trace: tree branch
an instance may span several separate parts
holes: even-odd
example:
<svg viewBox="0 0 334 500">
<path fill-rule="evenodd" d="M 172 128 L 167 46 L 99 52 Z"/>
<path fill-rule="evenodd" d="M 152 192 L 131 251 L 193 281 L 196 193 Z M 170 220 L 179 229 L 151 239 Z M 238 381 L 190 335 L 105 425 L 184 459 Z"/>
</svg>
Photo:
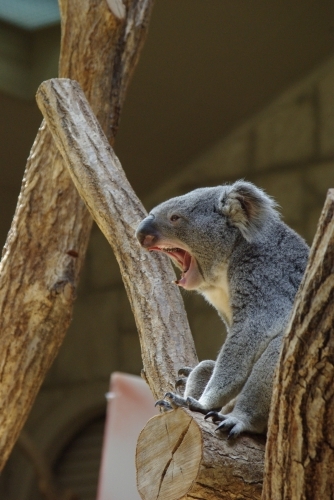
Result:
<svg viewBox="0 0 334 500">
<path fill-rule="evenodd" d="M 172 282 L 176 278 L 171 265 L 164 256 L 144 253 L 134 237 L 135 230 L 139 222 L 145 215 L 145 211 L 132 189 L 116 156 L 107 141 L 78 84 L 70 80 L 53 79 L 43 83 L 37 93 L 37 102 L 48 124 L 50 130 L 68 168 L 74 183 L 92 215 L 114 250 L 135 317 L 141 344 L 145 375 L 155 397 L 160 397 L 165 391 L 174 387 L 174 377 L 180 367 L 188 363 L 195 365 L 197 361 L 194 346 L 179 290 Z"/>
<path fill-rule="evenodd" d="M 32 148 L 26 169 L 16 211 L 0 265 L 0 433 L 0 471 L 3 466 L 24 423 L 46 373 L 58 351 L 70 321 L 80 271 L 85 254 L 91 226 L 91 219 L 70 178 L 46 125 L 42 124 Z M 107 3 L 99 0 L 60 0 L 62 19 L 62 39 L 60 63 L 60 75 L 78 79 L 81 84 L 108 138 L 114 138 L 125 93 L 144 39 L 153 0 L 131 0 L 127 2 L 126 17 L 121 20 L 116 19 L 108 8 Z"/>
</svg>

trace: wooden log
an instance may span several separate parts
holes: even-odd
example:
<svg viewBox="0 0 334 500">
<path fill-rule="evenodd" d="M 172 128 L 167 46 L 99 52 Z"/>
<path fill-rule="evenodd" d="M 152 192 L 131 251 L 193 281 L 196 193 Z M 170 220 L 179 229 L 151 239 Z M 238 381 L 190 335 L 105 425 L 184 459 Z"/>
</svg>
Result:
<svg viewBox="0 0 334 500">
<path fill-rule="evenodd" d="M 117 158 L 103 135 L 102 131 L 77 83 L 67 80 L 51 80 L 42 84 L 37 95 L 38 104 L 43 113 L 75 184 L 93 216 L 115 251 L 139 330 L 145 374 L 154 395 L 160 398 L 167 389 L 173 389 L 176 372 L 183 365 L 194 365 L 196 361 L 195 351 L 178 289 L 172 282 L 175 278 L 168 258 L 159 254 L 144 253 L 135 238 L 135 228 L 145 212 L 132 190 Z M 182 495 L 189 490 L 189 498 L 214 498 L 239 499 L 260 498 L 263 464 L 264 440 L 244 436 L 233 443 L 217 435 L 212 424 L 204 421 L 203 416 L 189 413 L 181 409 L 175 412 L 166 413 L 149 422 L 149 430 L 142 431 L 143 447 L 153 448 L 149 458 L 138 462 L 138 477 L 143 478 L 142 466 L 150 469 L 149 481 L 154 489 L 139 486 L 144 498 L 153 499 L 159 491 L 158 499 L 169 498 L 169 489 L 175 490 L 172 484 L 174 480 Z M 174 473 L 174 460 L 176 456 L 180 459 L 178 468 L 179 474 Z M 189 447 L 194 451 L 194 459 L 190 467 L 188 451 Z M 173 441 L 168 441 L 169 429 L 173 429 Z M 138 456 L 143 457 L 148 450 L 138 450 Z M 159 461 L 154 458 L 159 451 L 162 457 Z"/>
<path fill-rule="evenodd" d="M 201 432 L 199 427 L 191 416 L 180 409 L 150 419 L 138 438 L 136 458 L 136 466 L 138 471 L 137 480 L 138 491 L 143 498 L 163 498 L 167 500 L 176 500 L 183 497 L 189 490 L 195 479 L 197 478 L 203 451 L 203 442 Z M 159 443 L 158 449 L 153 443 Z"/>
<path fill-rule="evenodd" d="M 80 271 L 84 258 L 91 227 L 91 218 L 76 190 L 48 129 L 44 123 L 39 130 L 28 161 L 12 226 L 5 245 L 0 266 L 0 469 L 1 471 L 24 423 L 46 373 L 57 353 L 69 325 Z M 145 36 L 152 0 L 129 0 L 126 5 L 126 15 L 121 21 L 113 15 L 106 2 L 99 0 L 60 0 L 62 23 L 62 38 L 60 64 L 60 75 L 78 79 L 109 139 L 113 139 L 117 127 L 126 89 Z"/>
<path fill-rule="evenodd" d="M 184 499 L 229 500 L 236 499 L 241 500 L 260 499 L 262 490 L 264 447 L 265 437 L 251 437 L 244 435 L 233 441 L 227 441 L 226 436 L 216 433 L 212 423 L 204 421 L 202 416 L 180 408 L 157 416 L 149 420 L 139 437 L 137 445 L 136 461 L 138 490 L 143 500 L 175 500 Z"/>
<path fill-rule="evenodd" d="M 270 419 L 266 455 L 266 469 L 263 496 L 263 500 L 294 500 L 311 499 L 332 500 L 334 496 L 334 383 L 334 193 L 334 189 L 330 189 L 318 226 L 304 278 L 297 296 L 292 317 L 288 326 L 277 372 Z"/>
</svg>

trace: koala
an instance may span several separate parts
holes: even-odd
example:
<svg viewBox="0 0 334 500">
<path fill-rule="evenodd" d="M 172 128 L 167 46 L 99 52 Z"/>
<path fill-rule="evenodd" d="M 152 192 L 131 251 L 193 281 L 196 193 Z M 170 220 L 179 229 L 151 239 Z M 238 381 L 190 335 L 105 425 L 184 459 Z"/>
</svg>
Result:
<svg viewBox="0 0 334 500">
<path fill-rule="evenodd" d="M 181 276 L 175 283 L 186 290 L 195 290 L 214 306 L 226 326 L 227 336 L 216 361 L 208 360 L 203 361 L 193 368 L 185 367 L 180 370 L 176 386 L 185 385 L 184 394 L 168 392 L 157 404 L 166 409 L 182 406 L 201 413 L 218 425 L 217 430 L 229 432 L 228 437 L 237 437 L 241 432 L 266 433 L 272 393 L 274 372 L 278 361 L 283 336 L 308 259 L 309 249 L 305 241 L 282 221 L 273 199 L 252 183 L 241 180 L 229 185 L 196 189 L 184 195 L 167 200 L 153 209 L 137 228 L 136 235 L 143 249 L 165 253 L 181 271 Z"/>
</svg>

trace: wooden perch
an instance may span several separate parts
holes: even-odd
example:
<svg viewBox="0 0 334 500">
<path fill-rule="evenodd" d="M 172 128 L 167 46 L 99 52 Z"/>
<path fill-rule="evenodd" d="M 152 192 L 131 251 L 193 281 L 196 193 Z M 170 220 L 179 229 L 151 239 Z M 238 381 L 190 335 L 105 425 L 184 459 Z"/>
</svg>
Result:
<svg viewBox="0 0 334 500">
<path fill-rule="evenodd" d="M 163 256 L 144 253 L 133 236 L 139 221 L 147 214 L 132 189 L 116 156 L 105 137 L 100 126 L 78 84 L 70 80 L 55 79 L 42 83 L 37 94 L 37 102 L 44 116 L 56 143 L 70 172 L 73 181 L 89 210 L 114 250 L 135 317 L 140 339 L 146 378 L 156 397 L 174 386 L 174 376 L 180 366 L 189 363 L 193 365 L 197 362 L 194 346 L 179 290 L 172 282 L 176 278 L 171 265 Z"/>
<path fill-rule="evenodd" d="M 185 499 L 228 500 L 236 498 L 242 500 L 257 499 L 261 498 L 263 475 L 264 445 L 264 437 L 257 437 L 253 438 L 243 435 L 233 442 L 227 441 L 226 436 L 218 435 L 215 431 L 215 426 L 204 420 L 202 415 L 191 413 L 182 409 L 178 409 L 153 417 L 149 421 L 139 436 L 136 455 L 137 481 L 138 490 L 144 500 L 172 500 Z"/>
<path fill-rule="evenodd" d="M 334 190 L 330 188 L 318 226 L 304 278 L 297 296 L 293 313 L 285 336 L 282 353 L 276 376 L 275 389 L 273 397 L 266 455 L 266 470 L 263 496 L 263 500 L 306 499 L 332 500 L 334 495 L 334 362 Z"/>
<path fill-rule="evenodd" d="M 91 213 L 113 248 L 119 263 L 139 331 L 145 374 L 152 391 L 156 397 L 161 397 L 166 390 L 173 388 L 177 370 L 184 365 L 194 365 L 196 361 L 193 343 L 178 288 L 171 282 L 174 278 L 169 259 L 159 254 L 144 253 L 134 237 L 135 228 L 145 212 L 129 184 L 118 160 L 107 141 L 78 84 L 66 79 L 43 82 L 37 94 L 37 101 L 75 184 Z M 162 414 L 149 422 L 150 426 L 142 436 L 145 452 L 151 447 L 150 477 L 146 478 L 147 462 L 139 463 L 143 455 L 139 450 L 138 481 L 151 482 L 151 488 L 139 483 L 139 490 L 144 499 L 167 498 L 169 488 L 173 482 L 173 491 L 179 490 L 180 496 L 173 496 L 174 500 L 188 493 L 189 498 L 222 498 L 260 499 L 263 468 L 264 442 L 259 438 L 255 439 L 245 436 L 233 443 L 215 433 L 213 424 L 204 421 L 202 416 L 181 409 L 176 412 Z M 188 434 L 193 440 L 194 459 L 186 479 L 182 470 L 188 467 Z M 174 465 L 174 454 L 180 456 L 178 470 Z M 172 427 L 172 442 L 168 441 L 169 431 Z M 163 445 L 156 440 L 159 435 L 163 438 Z"/>
<path fill-rule="evenodd" d="M 44 122 L 39 131 L 29 157 L 12 226 L 6 242 L 0 266 L 0 378 L 0 470 L 2 469 L 25 421 L 46 373 L 57 353 L 70 322 L 79 274 L 83 262 L 91 228 L 91 218 L 76 190 L 48 129 Z M 117 128 L 125 93 L 146 34 L 148 21 L 153 0 L 129 0 L 126 4 L 126 16 L 121 20 L 115 18 L 104 0 L 60 0 L 62 24 L 62 37 L 59 75 L 78 79 L 108 138 L 113 141 Z"/>
</svg>

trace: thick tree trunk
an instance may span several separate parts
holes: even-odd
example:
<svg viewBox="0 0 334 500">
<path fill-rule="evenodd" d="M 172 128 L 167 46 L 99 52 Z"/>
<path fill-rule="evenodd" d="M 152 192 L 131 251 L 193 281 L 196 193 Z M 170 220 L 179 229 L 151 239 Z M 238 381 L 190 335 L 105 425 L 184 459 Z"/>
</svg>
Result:
<svg viewBox="0 0 334 500">
<path fill-rule="evenodd" d="M 70 80 L 52 80 L 42 84 L 37 95 L 38 102 L 75 184 L 93 216 L 115 251 L 137 323 L 141 344 L 145 374 L 154 395 L 159 398 L 168 390 L 173 388 L 176 371 L 183 365 L 194 365 L 196 361 L 193 343 L 178 289 L 171 281 L 175 279 L 168 258 L 155 254 L 144 253 L 134 236 L 136 226 L 144 214 L 143 208 L 132 190 L 116 157 L 104 136 L 78 85 Z M 188 498 L 253 499 L 260 498 L 263 468 L 264 442 L 245 436 L 234 442 L 228 442 L 215 433 L 213 425 L 203 420 L 203 416 L 191 414 L 183 409 L 154 417 L 143 431 L 138 447 L 137 459 L 139 490 L 144 499 L 176 499 L 188 494 Z M 189 471 L 189 448 L 191 444 L 193 460 Z"/>
<path fill-rule="evenodd" d="M 70 321 L 75 292 L 90 233 L 91 219 L 72 182 L 44 122 L 39 131 L 29 157 L 14 219 L 4 250 L 0 268 L 0 436 L 0 466 L 1 470 L 24 423 L 46 372 L 58 351 Z M 145 36 L 152 0 L 129 0 L 125 17 L 121 21 L 113 15 L 104 0 L 60 0 L 62 19 L 62 40 L 60 64 L 60 75 L 77 79 L 81 84 L 108 138 L 112 140 L 117 129 L 120 111 L 124 98 L 125 92 Z"/>
<path fill-rule="evenodd" d="M 328 194 L 324 209 L 321 216 L 305 275 L 296 299 L 294 311 L 288 327 L 277 373 L 272 405 L 266 453 L 266 466 L 263 500 L 299 500 L 306 499 L 333 500 L 334 494 L 334 352 L 334 189 L 330 189 Z"/>
</svg>

